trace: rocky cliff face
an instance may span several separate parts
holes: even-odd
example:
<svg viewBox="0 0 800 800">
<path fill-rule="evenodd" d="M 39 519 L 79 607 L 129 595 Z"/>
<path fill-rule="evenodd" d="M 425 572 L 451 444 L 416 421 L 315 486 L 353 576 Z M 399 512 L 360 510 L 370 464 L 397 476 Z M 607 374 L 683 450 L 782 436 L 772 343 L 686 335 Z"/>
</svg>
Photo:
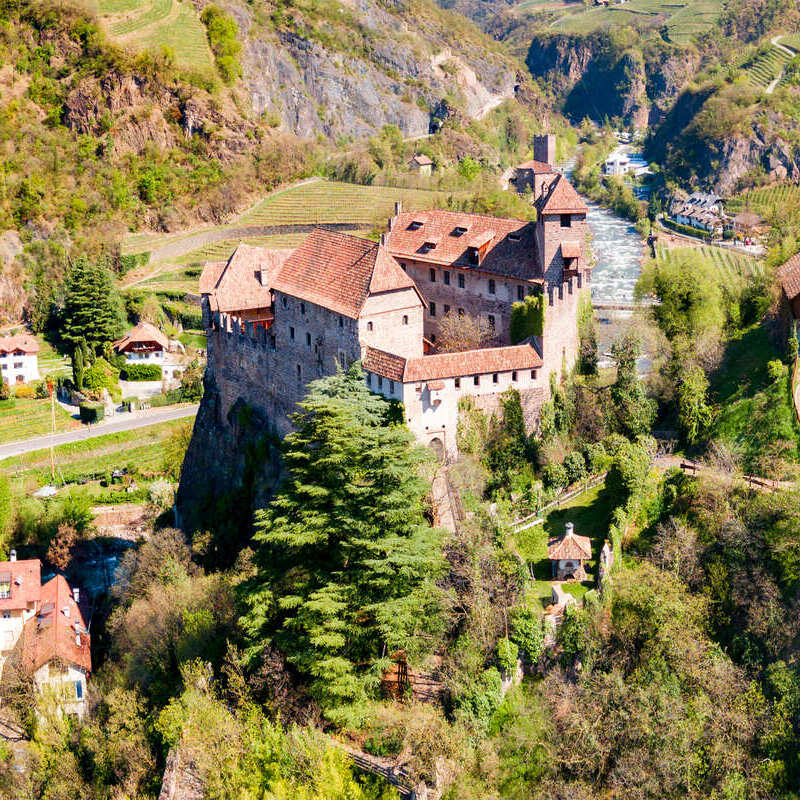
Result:
<svg viewBox="0 0 800 800">
<path fill-rule="evenodd" d="M 532 74 L 548 84 L 557 98 L 562 97 L 564 110 L 576 123 L 587 116 L 600 123 L 607 118 L 619 117 L 624 123 L 640 128 L 654 124 L 662 118 L 694 72 L 699 58 L 694 52 L 681 50 L 666 44 L 662 46 L 629 44 L 622 46 L 611 36 L 605 33 L 597 33 L 587 36 L 559 35 L 538 35 L 533 38 L 525 60 Z"/>
<path fill-rule="evenodd" d="M 327 21 L 317 28 L 306 20 L 299 24 L 276 26 L 257 21 L 251 5 L 231 0 L 225 7 L 236 19 L 243 44 L 242 62 L 253 113 L 279 119 L 282 126 L 299 136 L 358 137 L 373 134 L 387 124 L 395 125 L 408 137 L 425 135 L 431 131 L 432 111 L 444 98 L 456 101 L 465 115 L 478 117 L 505 98 L 513 97 L 517 77 L 510 59 L 458 40 L 442 24 L 439 10 L 419 4 L 414 11 L 425 10 L 427 15 L 415 16 L 407 4 L 356 0 L 343 5 L 357 22 L 357 46 L 346 47 L 351 30 L 339 31 Z M 474 29 L 475 42 L 484 41 Z"/>
</svg>

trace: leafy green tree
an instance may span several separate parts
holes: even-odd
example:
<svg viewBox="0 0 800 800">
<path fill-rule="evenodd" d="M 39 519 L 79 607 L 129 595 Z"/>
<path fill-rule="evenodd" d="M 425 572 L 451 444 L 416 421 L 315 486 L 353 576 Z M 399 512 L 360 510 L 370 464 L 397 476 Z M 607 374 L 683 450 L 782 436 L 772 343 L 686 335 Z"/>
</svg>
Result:
<svg viewBox="0 0 800 800">
<path fill-rule="evenodd" d="M 91 263 L 82 256 L 73 263 L 67 276 L 65 301 L 61 316 L 61 336 L 74 353 L 85 341 L 91 355 L 102 352 L 103 346 L 121 335 L 125 325 L 124 307 L 120 296 L 115 287 L 111 273 L 102 263 Z"/>
<path fill-rule="evenodd" d="M 614 427 L 621 433 L 632 439 L 649 433 L 656 414 L 656 403 L 646 396 L 645 389 L 638 377 L 637 361 L 640 351 L 638 339 L 632 334 L 628 333 L 616 340 L 612 346 L 612 355 L 617 365 L 617 378 L 610 390 Z"/>
<path fill-rule="evenodd" d="M 620 502 L 624 502 L 640 488 L 646 479 L 650 465 L 650 458 L 645 448 L 639 443 L 626 442 L 620 448 L 614 458 L 608 473 L 605 485 Z"/>
<path fill-rule="evenodd" d="M 498 482 L 504 485 L 509 482 L 512 472 L 522 469 L 526 462 L 527 439 L 520 396 L 516 389 L 511 388 L 501 395 L 502 419 L 492 418 L 490 424 L 487 444 L 486 463 Z"/>
<path fill-rule="evenodd" d="M 348 371 L 313 382 L 294 419 L 296 430 L 285 438 L 284 456 L 288 477 L 270 506 L 256 514 L 257 573 L 244 597 L 249 610 L 243 622 L 255 657 L 271 640 L 310 682 L 310 690 L 331 720 L 351 720 L 356 709 L 377 687 L 385 656 L 400 648 L 413 658 L 438 631 L 441 594 L 433 583 L 442 568 L 440 537 L 424 520 L 422 500 L 429 488 L 418 472 L 426 453 L 411 445 L 412 436 L 403 425 L 385 425 L 390 406 L 366 388 L 359 363 Z"/>
<path fill-rule="evenodd" d="M 685 370 L 678 384 L 678 399 L 679 422 L 687 442 L 692 445 L 696 443 L 702 434 L 709 426 L 712 420 L 712 410 L 706 400 L 709 383 L 704 371 L 696 364 L 690 364 Z"/>
</svg>

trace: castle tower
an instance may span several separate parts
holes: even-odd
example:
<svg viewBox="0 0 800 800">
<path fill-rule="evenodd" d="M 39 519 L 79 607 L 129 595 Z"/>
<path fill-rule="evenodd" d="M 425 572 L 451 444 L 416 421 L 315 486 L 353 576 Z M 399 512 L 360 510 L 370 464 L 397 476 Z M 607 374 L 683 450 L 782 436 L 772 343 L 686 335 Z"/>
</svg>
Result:
<svg viewBox="0 0 800 800">
<path fill-rule="evenodd" d="M 534 160 L 551 165 L 555 165 L 556 157 L 556 138 L 554 134 L 544 134 L 540 135 L 535 135 L 533 139 L 533 154 Z"/>
</svg>

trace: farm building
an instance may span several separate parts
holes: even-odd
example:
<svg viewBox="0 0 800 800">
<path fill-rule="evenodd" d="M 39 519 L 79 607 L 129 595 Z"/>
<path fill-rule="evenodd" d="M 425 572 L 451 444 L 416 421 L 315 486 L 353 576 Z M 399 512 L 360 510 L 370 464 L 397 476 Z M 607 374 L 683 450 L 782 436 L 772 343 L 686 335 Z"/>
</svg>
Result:
<svg viewBox="0 0 800 800">
<path fill-rule="evenodd" d="M 433 166 L 433 161 L 427 156 L 423 154 L 415 154 L 408 162 L 408 168 L 412 171 L 425 176 L 429 176 L 432 174 Z"/>
</svg>

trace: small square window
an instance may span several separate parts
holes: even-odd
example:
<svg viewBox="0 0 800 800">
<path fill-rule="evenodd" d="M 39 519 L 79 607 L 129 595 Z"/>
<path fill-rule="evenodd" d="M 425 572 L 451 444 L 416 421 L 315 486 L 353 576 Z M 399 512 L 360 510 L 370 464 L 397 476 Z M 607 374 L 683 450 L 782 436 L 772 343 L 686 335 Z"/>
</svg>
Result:
<svg viewBox="0 0 800 800">
<path fill-rule="evenodd" d="M 459 274 L 458 277 L 458 288 L 462 288 L 461 289 L 465 288 L 465 277 L 463 274 Z"/>
<path fill-rule="evenodd" d="M 447 304 L 445 304 L 443 308 L 444 312 L 445 315 L 449 313 L 450 311 L 450 306 Z"/>
<path fill-rule="evenodd" d="M 340 328 L 343 328 L 344 326 L 344 319 L 341 317 L 339 317 L 338 323 Z"/>
<path fill-rule="evenodd" d="M 300 364 L 296 364 L 296 370 L 297 378 L 298 380 L 302 380 L 302 369 Z"/>
<path fill-rule="evenodd" d="M 513 382 L 516 382 L 518 379 L 518 375 L 516 371 L 513 371 L 512 374 L 511 378 Z"/>
<path fill-rule="evenodd" d="M 306 335 L 306 342 L 307 346 L 311 347 L 312 339 L 311 334 L 307 332 Z"/>
<path fill-rule="evenodd" d="M 495 329 L 495 319 L 494 315 L 488 315 L 488 323 L 491 330 L 494 331 Z"/>
<path fill-rule="evenodd" d="M 290 339 L 293 340 L 295 339 L 295 331 L 294 327 L 290 326 L 289 331 Z"/>
<path fill-rule="evenodd" d="M 474 375 L 473 380 L 473 382 L 475 386 L 479 386 L 480 384 L 480 376 L 478 375 Z"/>
<path fill-rule="evenodd" d="M 429 312 L 431 317 L 436 317 L 436 303 L 434 302 L 430 302 L 429 307 Z"/>
<path fill-rule="evenodd" d="M 519 285 L 517 287 L 517 299 L 521 302 L 524 298 L 524 290 L 523 286 Z"/>
<path fill-rule="evenodd" d="M 302 301 L 300 304 L 300 310 L 301 314 L 305 314 L 306 310 L 305 305 Z"/>
<path fill-rule="evenodd" d="M 444 284 L 446 285 L 450 285 L 450 272 L 448 271 L 444 271 Z"/>
<path fill-rule="evenodd" d="M 571 228 L 571 214 L 560 214 L 560 228 Z"/>
<path fill-rule="evenodd" d="M 408 315 L 403 315 L 402 319 L 402 323 L 405 327 L 406 326 L 409 324 L 409 320 Z"/>
<path fill-rule="evenodd" d="M 495 294 L 496 292 L 496 287 L 495 280 L 491 279 L 489 279 L 488 284 L 488 290 L 490 294 Z"/>
<path fill-rule="evenodd" d="M 537 370 L 533 369 L 535 370 L 531 370 L 531 378 L 535 380 L 537 376 Z"/>
<path fill-rule="evenodd" d="M 288 301 L 286 297 L 284 295 L 282 298 L 282 303 L 284 308 L 287 308 L 288 306 Z"/>
<path fill-rule="evenodd" d="M 374 331 L 373 330 L 373 322 L 371 321 L 370 320 L 367 324 L 367 330 L 370 332 Z"/>
<path fill-rule="evenodd" d="M 377 381 L 379 390 L 381 387 L 382 389 L 383 384 L 383 380 L 382 376 L 378 375 Z"/>
<path fill-rule="evenodd" d="M 492 379 L 494 384 L 497 384 L 499 381 L 499 377 L 498 373 L 493 373 L 493 377 Z"/>
<path fill-rule="evenodd" d="M 430 341 L 433 343 L 437 342 L 436 341 L 436 336 L 435 334 L 431 334 Z"/>
<path fill-rule="evenodd" d="M 431 283 L 432 282 L 436 282 L 436 273 L 435 269 L 431 268 L 429 271 L 429 275 Z"/>
<path fill-rule="evenodd" d="M 76 699 L 81 700 L 83 699 L 83 686 L 81 680 L 75 681 Z"/>
<path fill-rule="evenodd" d="M 391 380 L 389 382 L 389 393 L 392 394 L 394 393 L 394 382 L 395 381 Z"/>
<path fill-rule="evenodd" d="M 456 389 L 460 388 L 460 377 L 456 377 L 454 380 L 454 385 Z"/>
</svg>

